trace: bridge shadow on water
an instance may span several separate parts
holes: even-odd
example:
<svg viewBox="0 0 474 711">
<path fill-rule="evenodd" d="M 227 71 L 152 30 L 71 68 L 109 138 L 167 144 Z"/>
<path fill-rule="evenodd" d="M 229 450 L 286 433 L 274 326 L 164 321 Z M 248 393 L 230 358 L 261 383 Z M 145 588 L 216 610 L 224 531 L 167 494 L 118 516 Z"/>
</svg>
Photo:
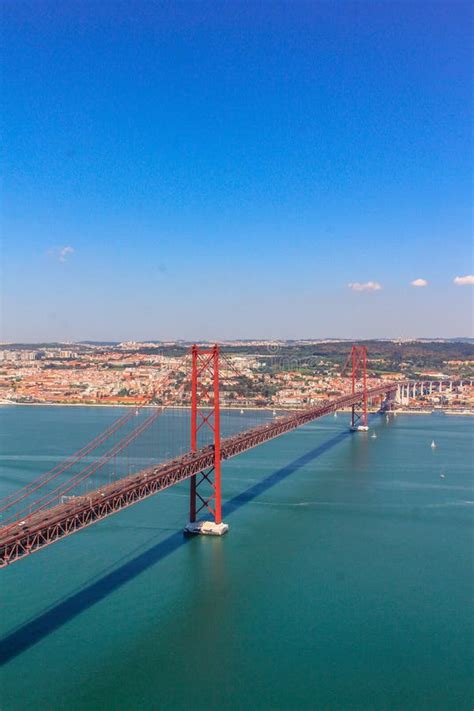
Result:
<svg viewBox="0 0 474 711">
<path fill-rule="evenodd" d="M 194 539 L 184 536 L 181 530 L 174 533 L 117 567 L 118 561 L 114 562 L 110 571 L 101 571 L 100 576 L 88 581 L 84 587 L 60 600 L 20 626 L 0 640 L 0 663 L 4 665 L 61 627 L 75 617 L 102 600 L 158 562 Z M 311 450 L 229 500 L 223 506 L 223 515 L 227 517 L 244 505 L 250 502 L 300 469 L 336 446 L 350 435 L 349 431 L 344 431 Z"/>
</svg>

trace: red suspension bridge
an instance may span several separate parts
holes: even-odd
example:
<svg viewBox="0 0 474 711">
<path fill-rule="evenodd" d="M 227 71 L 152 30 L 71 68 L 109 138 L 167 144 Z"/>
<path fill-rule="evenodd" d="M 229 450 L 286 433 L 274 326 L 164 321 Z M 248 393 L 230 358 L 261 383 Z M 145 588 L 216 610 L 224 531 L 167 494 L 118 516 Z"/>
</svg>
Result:
<svg viewBox="0 0 474 711">
<path fill-rule="evenodd" d="M 265 421 L 262 416 L 256 425 L 241 432 L 235 424 L 228 436 L 222 437 L 221 416 L 221 374 L 225 370 L 237 377 L 241 375 L 227 356 L 221 354 L 219 346 L 201 347 L 194 345 L 190 357 L 191 379 L 185 379 L 177 386 L 170 372 L 156 385 L 154 395 L 158 392 L 166 394 L 160 407 L 131 409 L 102 433 L 73 455 L 0 501 L 0 567 L 4 567 L 184 480 L 190 479 L 190 517 L 184 532 L 223 535 L 229 528 L 222 520 L 221 467 L 223 461 L 340 409 L 351 408 L 351 430 L 367 430 L 368 403 L 376 401 L 388 408 L 401 382 L 385 383 L 369 388 L 367 384 L 367 354 L 364 346 L 353 346 L 346 367 L 351 366 L 350 392 L 329 401 Z M 166 410 L 168 414 L 190 384 L 191 408 L 190 443 L 172 459 L 169 455 L 166 426 L 153 436 L 153 426 L 162 420 Z M 142 445 L 138 458 L 133 456 L 133 448 L 144 441 L 149 452 L 144 458 Z M 180 422 L 185 423 L 181 410 Z M 203 511 L 206 519 L 199 518 Z"/>
</svg>

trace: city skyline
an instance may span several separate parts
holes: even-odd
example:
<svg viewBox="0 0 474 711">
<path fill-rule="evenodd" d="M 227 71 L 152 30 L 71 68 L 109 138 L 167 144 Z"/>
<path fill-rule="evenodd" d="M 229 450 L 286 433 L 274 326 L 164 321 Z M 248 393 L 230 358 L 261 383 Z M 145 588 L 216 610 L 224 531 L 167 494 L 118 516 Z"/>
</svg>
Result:
<svg viewBox="0 0 474 711">
<path fill-rule="evenodd" d="M 218 14 L 213 4 L 173 6 L 162 3 L 77 3 L 66 6 L 48 2 L 11 4 L 5 8 L 2 307 L 2 342 L 277 339 L 320 338 L 447 338 L 472 336 L 472 211 L 470 190 L 472 158 L 471 9 L 468 3 L 273 3 L 269 6 L 224 4 Z"/>
</svg>

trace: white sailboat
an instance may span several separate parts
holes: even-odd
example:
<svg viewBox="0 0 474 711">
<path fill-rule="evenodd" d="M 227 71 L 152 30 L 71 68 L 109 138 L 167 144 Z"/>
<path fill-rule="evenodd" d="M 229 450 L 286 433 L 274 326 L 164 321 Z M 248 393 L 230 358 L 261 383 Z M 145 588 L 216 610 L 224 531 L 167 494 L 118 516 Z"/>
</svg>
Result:
<svg viewBox="0 0 474 711">
<path fill-rule="evenodd" d="M 433 449 L 437 447 L 437 446 L 434 440 L 432 440 L 430 447 Z"/>
</svg>

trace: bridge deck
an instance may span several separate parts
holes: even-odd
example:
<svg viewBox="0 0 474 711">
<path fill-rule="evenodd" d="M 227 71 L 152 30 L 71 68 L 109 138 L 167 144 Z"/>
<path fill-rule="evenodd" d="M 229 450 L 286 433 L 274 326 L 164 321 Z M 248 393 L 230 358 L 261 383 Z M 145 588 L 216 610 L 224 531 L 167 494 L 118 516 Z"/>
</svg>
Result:
<svg viewBox="0 0 474 711">
<path fill-rule="evenodd" d="M 189 452 L 173 460 L 140 471 L 96 490 L 86 495 L 72 498 L 68 501 L 24 517 L 22 521 L 0 528 L 0 568 L 5 566 L 119 511 L 213 466 L 214 454 L 212 446 L 193 452 Z M 222 440 L 221 445 L 221 458 L 225 460 L 344 407 L 352 406 L 362 399 L 363 390 L 356 393 L 339 397 L 321 406 L 306 409 L 277 420 L 272 423 L 264 424 Z M 400 383 L 389 383 L 367 390 L 367 397 L 371 398 L 395 391 Z"/>
</svg>

